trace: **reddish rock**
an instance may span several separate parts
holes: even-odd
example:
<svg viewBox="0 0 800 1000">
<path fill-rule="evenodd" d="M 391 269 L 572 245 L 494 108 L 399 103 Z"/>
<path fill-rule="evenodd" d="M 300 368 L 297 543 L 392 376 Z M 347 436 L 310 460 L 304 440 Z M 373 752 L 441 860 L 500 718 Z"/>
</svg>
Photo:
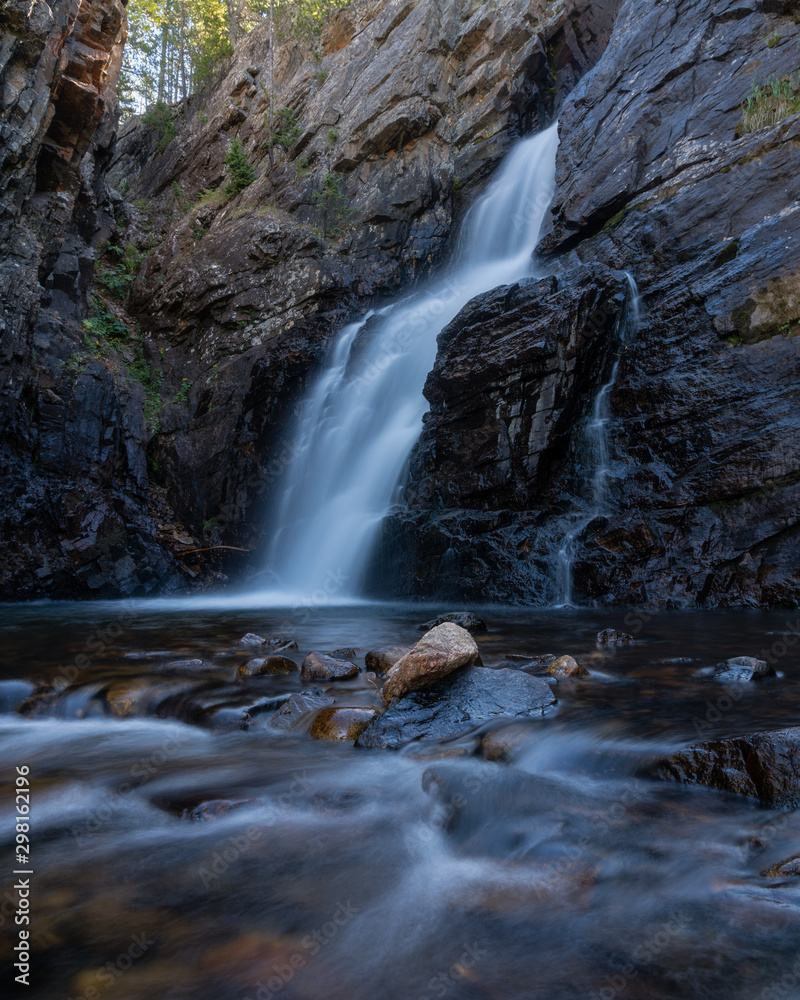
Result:
<svg viewBox="0 0 800 1000">
<path fill-rule="evenodd" d="M 378 710 L 366 708 L 330 706 L 321 710 L 315 718 L 309 731 L 312 738 L 316 739 L 354 742 L 379 715 Z"/>
<path fill-rule="evenodd" d="M 358 666 L 348 661 L 335 658 L 319 652 L 312 652 L 304 659 L 301 669 L 301 678 L 303 682 L 310 682 L 322 680 L 334 681 L 351 679 L 357 676 L 359 672 Z"/>
</svg>

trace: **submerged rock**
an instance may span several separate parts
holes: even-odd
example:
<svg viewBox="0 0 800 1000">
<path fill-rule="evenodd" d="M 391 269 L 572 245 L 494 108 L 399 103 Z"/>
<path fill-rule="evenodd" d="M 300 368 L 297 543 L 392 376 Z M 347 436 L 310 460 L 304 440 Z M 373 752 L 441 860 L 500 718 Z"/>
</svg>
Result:
<svg viewBox="0 0 800 1000">
<path fill-rule="evenodd" d="M 328 696 L 320 689 L 313 689 L 308 691 L 293 694 L 271 717 L 268 723 L 269 727 L 277 730 L 286 731 L 296 728 L 312 713 L 323 707 L 333 704 L 333 699 Z"/>
<path fill-rule="evenodd" d="M 766 805 L 782 807 L 800 807 L 800 727 L 776 731 L 710 741 L 698 744 L 669 755 L 645 770 L 647 776 L 683 783 L 704 785 L 733 793 L 757 798 Z"/>
<path fill-rule="evenodd" d="M 763 877 L 773 878 L 778 877 L 800 877 L 800 856 L 796 856 L 775 865 L 765 870 L 761 873 Z"/>
<path fill-rule="evenodd" d="M 468 632 L 456 624 L 446 622 L 433 628 L 400 660 L 387 673 L 382 693 L 383 702 L 388 705 L 392 700 L 431 684 L 460 667 L 474 665 L 479 659 L 478 647 Z"/>
<path fill-rule="evenodd" d="M 481 723 L 499 716 L 512 717 L 542 715 L 557 701 L 549 685 L 543 680 L 509 668 L 493 669 L 475 666 L 462 668 L 422 690 L 418 690 L 398 700 L 357 739 L 356 745 L 362 747 L 395 749 L 416 740 L 441 741 L 465 734 Z"/>
<path fill-rule="evenodd" d="M 746 682 L 776 676 L 775 670 L 764 661 L 753 657 L 745 656 L 731 658 L 716 666 L 714 674 L 716 680 L 727 681 Z"/>
<path fill-rule="evenodd" d="M 320 680 L 346 680 L 356 677 L 360 671 L 357 665 L 349 661 L 336 658 L 317 652 L 312 652 L 304 660 L 301 669 L 301 679 L 305 682 Z"/>
<path fill-rule="evenodd" d="M 269 675 L 284 675 L 293 673 L 298 670 L 298 665 L 288 657 L 280 656 L 272 656 L 265 658 L 254 658 L 239 666 L 236 676 L 240 679 L 250 677 Z"/>
<path fill-rule="evenodd" d="M 547 671 L 551 676 L 560 677 L 578 677 L 589 676 L 589 670 L 582 666 L 570 655 L 563 655 L 553 660 L 547 667 Z"/>
<path fill-rule="evenodd" d="M 309 730 L 311 737 L 315 739 L 342 741 L 355 741 L 379 715 L 376 709 L 357 707 L 341 707 L 333 705 L 322 709 L 316 716 Z"/>
<path fill-rule="evenodd" d="M 192 821 L 212 821 L 220 818 L 237 809 L 254 804 L 257 800 L 253 799 L 235 800 L 217 799 L 203 802 L 192 808 L 184 810 L 183 817 Z"/>
<path fill-rule="evenodd" d="M 396 663 L 403 658 L 406 654 L 410 652 L 412 647 L 404 646 L 387 645 L 374 650 L 368 651 L 365 656 L 365 661 L 367 669 L 379 675 L 386 674 L 391 668 Z"/>
<path fill-rule="evenodd" d="M 336 659 L 347 660 L 351 660 L 358 655 L 360 648 L 358 647 L 345 647 L 326 652 L 326 655 Z"/>
<path fill-rule="evenodd" d="M 632 643 L 634 640 L 630 634 L 613 629 L 605 629 L 597 633 L 596 640 L 599 645 L 626 645 Z"/>
<path fill-rule="evenodd" d="M 250 646 L 260 646 L 266 644 L 268 640 L 254 633 L 246 633 L 238 642 L 239 645 Z"/>
<path fill-rule="evenodd" d="M 470 612 L 456 612 L 452 613 L 446 613 L 418 626 L 418 630 L 423 631 L 428 631 L 442 624 L 449 622 L 453 623 L 470 632 L 484 631 L 488 630 L 485 622 Z"/>
</svg>

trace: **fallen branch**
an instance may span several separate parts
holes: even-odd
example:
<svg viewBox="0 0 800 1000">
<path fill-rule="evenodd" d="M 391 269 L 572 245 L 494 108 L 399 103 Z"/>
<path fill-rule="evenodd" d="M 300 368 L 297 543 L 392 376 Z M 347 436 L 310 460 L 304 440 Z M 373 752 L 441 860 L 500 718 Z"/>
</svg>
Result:
<svg viewBox="0 0 800 1000">
<path fill-rule="evenodd" d="M 220 549 L 230 550 L 249 553 L 253 550 L 244 548 L 225 545 L 217 545 L 208 547 L 185 550 L 176 554 L 182 555 L 208 551 Z"/>
</svg>

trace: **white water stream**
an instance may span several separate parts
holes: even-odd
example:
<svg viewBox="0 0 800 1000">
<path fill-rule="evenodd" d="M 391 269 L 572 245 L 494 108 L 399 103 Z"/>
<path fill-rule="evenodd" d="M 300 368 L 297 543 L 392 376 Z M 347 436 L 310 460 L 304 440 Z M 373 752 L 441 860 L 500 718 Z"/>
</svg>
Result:
<svg viewBox="0 0 800 1000">
<path fill-rule="evenodd" d="M 518 143 L 483 196 L 472 207 L 464 220 L 455 267 L 444 277 L 343 329 L 331 352 L 329 362 L 303 405 L 290 451 L 292 456 L 279 488 L 280 503 L 274 514 L 267 565 L 285 599 L 307 601 L 310 594 L 334 600 L 358 595 L 381 524 L 397 495 L 410 452 L 419 436 L 428 405 L 421 392 L 436 355 L 438 334 L 474 296 L 533 274 L 533 255 L 544 216 L 554 195 L 557 125 Z"/>
<path fill-rule="evenodd" d="M 572 605 L 573 593 L 572 565 L 574 561 L 576 540 L 583 530 L 593 519 L 609 512 L 608 480 L 612 471 L 609 453 L 609 425 L 612 419 L 610 407 L 610 396 L 618 377 L 621 351 L 635 338 L 640 326 L 640 296 L 638 287 L 632 275 L 626 274 L 628 289 L 627 299 L 615 331 L 616 347 L 614 361 L 607 381 L 602 385 L 594 399 L 591 413 L 586 420 L 584 433 L 590 459 L 589 485 L 591 504 L 589 511 L 577 517 L 574 525 L 564 538 L 556 560 L 556 582 L 559 600 L 557 606 Z"/>
</svg>

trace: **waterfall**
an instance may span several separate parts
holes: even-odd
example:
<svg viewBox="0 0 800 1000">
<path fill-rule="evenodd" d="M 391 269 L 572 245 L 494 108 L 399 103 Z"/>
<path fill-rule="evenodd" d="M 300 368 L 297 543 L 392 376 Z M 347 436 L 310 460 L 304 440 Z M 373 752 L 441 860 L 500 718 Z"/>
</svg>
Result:
<svg viewBox="0 0 800 1000">
<path fill-rule="evenodd" d="M 436 355 L 438 334 L 474 296 L 533 274 L 532 258 L 543 219 L 555 191 L 555 163 L 558 135 L 557 124 L 517 143 L 488 188 L 463 219 L 455 265 L 447 275 L 344 328 L 334 345 L 326 367 L 303 404 L 279 490 L 280 501 L 272 516 L 267 566 L 285 598 L 306 600 L 309 593 L 326 594 L 333 599 L 357 596 L 383 520 L 401 490 L 401 479 L 412 449 L 419 436 L 427 404 L 421 392 Z"/>
<path fill-rule="evenodd" d="M 576 539 L 594 518 L 609 513 L 608 480 L 611 470 L 609 457 L 608 436 L 609 424 L 611 420 L 610 397 L 618 376 L 621 352 L 635 337 L 640 327 L 640 296 L 638 287 L 632 275 L 626 272 L 625 276 L 628 288 L 625 304 L 615 329 L 615 356 L 607 381 L 601 386 L 594 399 L 591 412 L 585 423 L 584 435 L 588 453 L 591 457 L 589 478 L 591 506 L 590 511 L 579 516 L 570 530 L 564 537 L 556 559 L 556 584 L 559 597 L 558 606 L 566 606 L 572 604 L 572 567 L 574 560 Z"/>
</svg>

